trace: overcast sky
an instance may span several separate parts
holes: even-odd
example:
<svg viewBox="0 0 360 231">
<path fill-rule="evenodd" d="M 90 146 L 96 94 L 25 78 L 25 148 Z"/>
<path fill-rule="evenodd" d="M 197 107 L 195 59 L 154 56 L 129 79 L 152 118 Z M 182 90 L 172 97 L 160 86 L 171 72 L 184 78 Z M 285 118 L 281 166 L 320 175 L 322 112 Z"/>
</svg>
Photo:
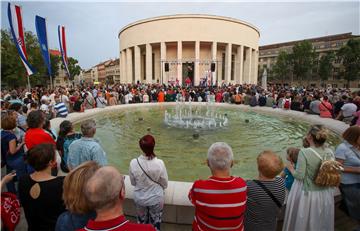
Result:
<svg viewBox="0 0 360 231">
<path fill-rule="evenodd" d="M 57 26 L 61 24 L 66 27 L 67 44 L 68 56 L 78 59 L 82 68 L 89 68 L 110 58 L 118 58 L 119 46 L 117 35 L 121 28 L 128 24 L 138 20 L 156 16 L 175 14 L 208 14 L 231 17 L 247 21 L 261 30 L 260 45 L 276 43 L 349 32 L 358 35 L 360 30 L 360 1 L 346 2 L 281 2 L 228 2 L 224 3 L 216 2 L 137 2 L 133 3 L 125 2 L 56 2 L 44 1 L 40 2 L 18 1 L 12 1 L 22 6 L 23 24 L 26 30 L 32 30 L 35 34 L 35 14 L 47 18 L 47 27 L 49 42 L 49 47 L 58 49 Z M 1 28 L 9 28 L 9 23 L 7 17 L 7 2 L 1 1 Z"/>
</svg>

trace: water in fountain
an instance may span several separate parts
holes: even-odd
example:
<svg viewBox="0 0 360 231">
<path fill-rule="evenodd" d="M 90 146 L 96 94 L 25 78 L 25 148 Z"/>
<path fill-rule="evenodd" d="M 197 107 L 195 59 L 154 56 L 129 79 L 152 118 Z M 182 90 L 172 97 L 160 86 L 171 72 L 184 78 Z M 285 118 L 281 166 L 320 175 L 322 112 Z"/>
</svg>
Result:
<svg viewBox="0 0 360 231">
<path fill-rule="evenodd" d="M 206 102 L 206 112 L 204 113 L 198 110 L 193 108 L 191 101 L 185 102 L 182 97 L 177 99 L 175 111 L 174 109 L 172 112 L 165 111 L 164 119 L 164 123 L 169 126 L 188 129 L 215 129 L 228 126 L 228 118 L 226 114 L 223 115 L 216 112 L 215 102 Z"/>
</svg>

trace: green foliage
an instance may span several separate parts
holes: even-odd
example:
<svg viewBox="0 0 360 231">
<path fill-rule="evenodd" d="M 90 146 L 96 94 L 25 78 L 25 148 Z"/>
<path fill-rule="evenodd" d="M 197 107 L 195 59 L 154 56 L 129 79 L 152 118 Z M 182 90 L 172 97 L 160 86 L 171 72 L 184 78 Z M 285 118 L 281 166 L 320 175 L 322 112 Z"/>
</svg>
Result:
<svg viewBox="0 0 360 231">
<path fill-rule="evenodd" d="M 333 66 L 332 63 L 333 62 L 335 58 L 335 54 L 332 52 L 328 52 L 328 53 L 321 57 L 319 61 L 319 63 L 318 74 L 321 80 L 327 80 L 330 75 L 332 71 Z"/>
<path fill-rule="evenodd" d="M 311 75 L 312 70 L 313 70 L 315 58 L 316 56 L 315 50 L 312 46 L 312 44 L 308 41 L 303 41 L 301 42 L 296 44 L 293 48 L 292 58 L 293 66 L 293 71 L 296 76 L 299 80 L 308 80 L 308 79 Z"/>
<path fill-rule="evenodd" d="M 337 55 L 342 59 L 342 63 L 344 67 L 344 79 L 345 79 L 349 82 L 354 80 L 359 79 L 360 71 L 360 40 L 358 40 L 350 39 L 345 46 L 344 46 L 338 51 Z"/>
<path fill-rule="evenodd" d="M 26 83 L 26 71 L 17 52 L 16 48 L 13 42 L 9 32 L 1 29 L 1 70 L 2 82 L 10 86 L 24 86 Z"/>
<path fill-rule="evenodd" d="M 1 29 L 1 69 L 2 83 L 6 85 L 10 88 L 18 87 L 27 85 L 27 75 L 25 67 L 22 63 L 9 31 Z M 34 74 L 30 76 L 30 80 L 31 86 L 40 85 L 47 85 L 50 81 L 46 65 L 44 64 L 37 38 L 31 31 L 25 31 L 25 41 L 27 54 L 29 62 L 35 70 Z M 62 57 L 50 55 L 53 80 L 59 73 L 59 69 L 61 58 Z M 74 76 L 79 74 L 81 69 L 76 59 L 69 57 L 69 65 L 70 73 Z"/>
<path fill-rule="evenodd" d="M 71 81 L 72 80 L 73 80 L 75 76 L 80 74 L 81 70 L 81 68 L 78 64 L 78 60 L 75 59 L 71 57 L 69 57 L 68 60 L 68 66 L 70 74 Z"/>
<path fill-rule="evenodd" d="M 289 75 L 291 71 L 292 58 L 291 60 L 291 54 L 287 54 L 285 51 L 280 51 L 275 64 L 272 69 L 274 77 L 277 79 L 282 81 L 283 83 L 285 80 Z"/>
</svg>

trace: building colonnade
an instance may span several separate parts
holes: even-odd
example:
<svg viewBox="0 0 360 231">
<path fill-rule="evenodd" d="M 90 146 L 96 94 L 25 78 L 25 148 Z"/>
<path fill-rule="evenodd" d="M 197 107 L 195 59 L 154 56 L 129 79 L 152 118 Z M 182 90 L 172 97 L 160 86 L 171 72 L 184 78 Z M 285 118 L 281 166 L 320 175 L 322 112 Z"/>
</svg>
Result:
<svg viewBox="0 0 360 231">
<path fill-rule="evenodd" d="M 178 41 L 170 42 L 163 41 L 156 43 L 150 43 L 128 47 L 120 51 L 120 83 L 135 83 L 139 82 L 146 83 L 164 83 L 175 82 L 184 83 L 186 77 L 191 74 L 192 80 L 194 85 L 199 85 L 201 81 L 206 78 L 210 84 L 210 78 L 213 84 L 231 83 L 234 84 L 257 84 L 258 68 L 258 55 L 259 57 L 258 47 L 250 47 L 243 45 L 229 43 L 200 41 Z M 184 65 L 190 64 L 191 72 L 185 73 Z M 210 68 L 213 64 L 214 69 Z"/>
</svg>

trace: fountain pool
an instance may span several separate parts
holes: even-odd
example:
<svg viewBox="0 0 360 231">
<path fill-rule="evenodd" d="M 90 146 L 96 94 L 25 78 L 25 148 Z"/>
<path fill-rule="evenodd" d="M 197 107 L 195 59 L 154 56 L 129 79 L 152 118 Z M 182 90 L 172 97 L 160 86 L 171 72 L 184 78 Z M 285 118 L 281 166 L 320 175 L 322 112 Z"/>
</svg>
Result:
<svg viewBox="0 0 360 231">
<path fill-rule="evenodd" d="M 293 117 L 286 118 L 268 114 L 257 113 L 248 107 L 217 107 L 215 112 L 219 115 L 227 114 L 228 122 L 227 126 L 207 130 L 195 128 L 191 129 L 186 128 L 172 127 L 164 122 L 165 111 L 174 111 L 176 106 L 163 104 L 151 107 L 132 107 L 125 110 L 117 110 L 113 112 L 101 113 L 91 116 L 97 121 L 97 136 L 106 152 L 109 163 L 116 166 L 122 173 L 127 174 L 130 160 L 142 154 L 137 141 L 144 135 L 150 133 L 156 138 L 155 154 L 164 161 L 167 168 L 170 180 L 191 182 L 199 178 L 205 179 L 211 174 L 205 162 L 208 148 L 213 143 L 219 141 L 225 141 L 233 148 L 235 163 L 232 169 L 232 174 L 247 178 L 252 178 L 257 176 L 256 158 L 259 153 L 266 149 L 271 149 L 285 158 L 286 148 L 291 146 L 300 147 L 302 143 L 302 139 L 310 125 Z M 330 133 L 329 146 L 334 147 L 340 143 L 340 137 L 334 133 Z M 191 106 L 201 114 L 206 113 L 206 105 L 198 104 Z M 76 130 L 79 131 L 79 123 L 76 123 Z"/>
</svg>

